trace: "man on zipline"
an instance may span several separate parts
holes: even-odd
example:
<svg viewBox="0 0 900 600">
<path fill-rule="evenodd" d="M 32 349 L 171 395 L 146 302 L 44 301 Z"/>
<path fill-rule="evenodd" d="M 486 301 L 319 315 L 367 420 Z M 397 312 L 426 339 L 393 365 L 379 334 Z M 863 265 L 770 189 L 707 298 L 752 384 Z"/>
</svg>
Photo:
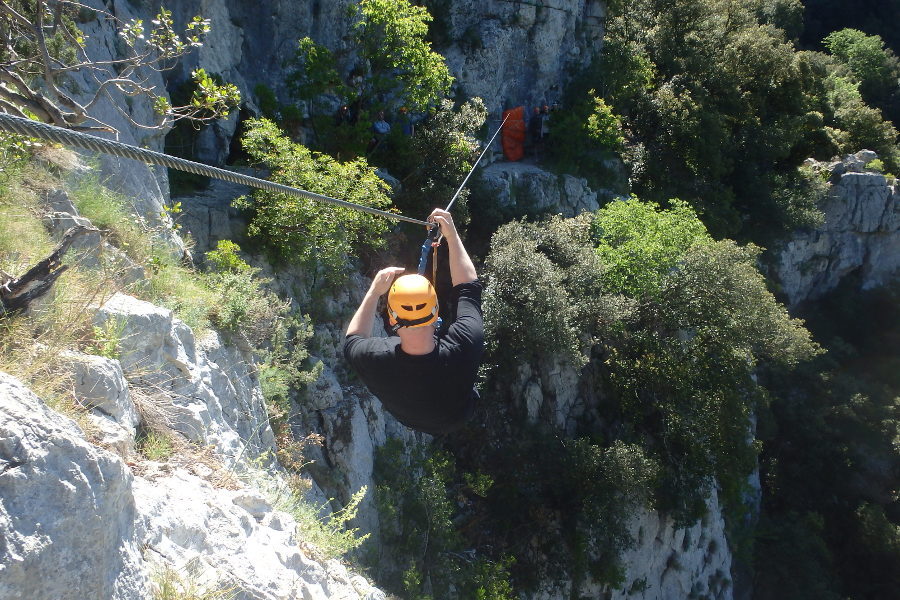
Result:
<svg viewBox="0 0 900 600">
<path fill-rule="evenodd" d="M 478 280 L 475 268 L 461 241 L 449 212 L 435 208 L 428 220 L 438 225 L 448 245 L 452 285 L 449 306 L 443 311 L 446 317 L 456 316 L 443 333 L 437 333 L 438 303 L 434 285 L 421 275 L 404 275 L 394 278 L 405 270 L 399 267 L 387 267 L 376 274 L 365 297 L 349 324 L 344 349 L 346 359 L 373 394 L 379 398 L 387 410 L 408 427 L 434 435 L 450 432 L 462 426 L 474 411 L 478 395 L 473 388 L 483 351 L 483 323 L 481 307 L 482 284 Z M 387 310 L 390 324 L 396 336 L 372 338 L 372 326 L 379 298 L 388 291 Z"/>
</svg>

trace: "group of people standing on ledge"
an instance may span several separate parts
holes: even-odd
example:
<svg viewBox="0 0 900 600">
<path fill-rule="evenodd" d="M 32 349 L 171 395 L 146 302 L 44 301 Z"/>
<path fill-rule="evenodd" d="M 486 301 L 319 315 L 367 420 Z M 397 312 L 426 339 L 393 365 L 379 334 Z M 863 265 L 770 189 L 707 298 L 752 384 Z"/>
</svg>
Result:
<svg viewBox="0 0 900 600">
<path fill-rule="evenodd" d="M 370 154 L 380 146 L 391 130 L 392 126 L 384 110 L 379 110 L 372 124 L 371 131 L 372 135 L 365 153 Z M 395 121 L 395 125 L 401 128 L 403 134 L 407 136 L 415 135 L 415 122 L 412 115 L 410 115 L 406 107 L 401 107 Z M 335 127 L 347 124 L 357 124 L 358 116 L 353 113 L 348 105 L 341 105 L 334 114 L 334 123 Z"/>
</svg>

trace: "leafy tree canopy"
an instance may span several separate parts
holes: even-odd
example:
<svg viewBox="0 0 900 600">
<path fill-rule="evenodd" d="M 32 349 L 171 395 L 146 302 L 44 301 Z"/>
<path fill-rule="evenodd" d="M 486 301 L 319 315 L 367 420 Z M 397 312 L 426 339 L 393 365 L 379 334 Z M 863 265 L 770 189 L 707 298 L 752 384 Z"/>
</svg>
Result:
<svg viewBox="0 0 900 600">
<path fill-rule="evenodd" d="M 739 236 L 766 241 L 795 227 L 812 225 L 819 217 L 807 206 L 792 206 L 790 202 L 805 202 L 806 195 L 790 194 L 785 185 L 804 182 L 794 171 L 809 156 L 827 159 L 839 152 L 856 151 L 864 147 L 877 150 L 890 171 L 900 158 L 896 145 L 896 133 L 878 111 L 859 98 L 844 98 L 838 103 L 829 93 L 829 77 L 850 75 L 836 58 L 817 53 L 796 51 L 782 19 L 799 15 L 797 2 L 762 0 L 746 3 L 692 0 L 640 0 L 614 5 L 603 52 L 595 72 L 590 71 L 575 81 L 582 91 L 594 86 L 622 119 L 628 147 L 622 156 L 631 164 L 633 190 L 644 199 L 659 202 L 675 196 L 686 201 L 700 214 L 714 237 Z M 574 88 L 570 93 L 578 97 L 584 92 Z"/>
<path fill-rule="evenodd" d="M 657 294 L 664 278 L 691 247 L 697 244 L 708 244 L 713 241 L 694 211 L 686 203 L 676 200 L 671 201 L 672 209 L 664 210 L 654 203 L 643 203 L 635 197 L 629 200 L 610 203 L 596 214 L 594 221 L 595 234 L 597 238 L 597 251 L 607 268 L 603 275 L 608 291 L 615 293 L 623 293 L 634 298 Z"/>
<path fill-rule="evenodd" d="M 720 482 L 731 505 L 739 505 L 742 485 L 754 465 L 755 449 L 747 440 L 750 417 L 762 393 L 751 377 L 759 360 L 793 365 L 819 351 L 800 321 L 791 318 L 769 291 L 756 263 L 760 249 L 752 245 L 740 246 L 729 240 L 714 242 L 692 209 L 675 200 L 667 211 L 634 199 L 609 204 L 592 218 L 554 219 L 540 224 L 510 223 L 497 230 L 485 265 L 489 281 L 485 301 L 491 381 L 510 381 L 525 362 L 536 366 L 555 354 L 588 371 L 600 397 L 609 399 L 597 419 L 607 424 L 598 428 L 608 439 L 641 444 L 644 452 L 662 466 L 656 484 L 658 505 L 688 522 L 702 514 L 713 480 Z"/>
<path fill-rule="evenodd" d="M 391 110 L 404 106 L 412 111 L 424 111 L 447 94 L 453 79 L 441 55 L 433 51 L 426 37 L 431 16 L 425 7 L 415 5 L 406 0 L 362 0 L 350 8 L 353 30 L 354 55 L 339 57 L 309 38 L 300 40 L 290 81 L 300 98 L 313 99 L 325 93 L 333 93 L 344 103 L 352 105 L 355 111 L 368 110 L 374 105 Z"/>
<path fill-rule="evenodd" d="M 260 190 L 254 192 L 253 203 L 244 202 L 253 212 L 253 218 L 248 230 L 250 235 L 264 242 L 278 258 L 287 261 L 295 261 L 313 268 L 324 268 L 326 277 L 333 281 L 345 273 L 356 251 L 364 247 L 375 248 L 383 246 L 388 225 L 384 218 L 353 209 L 336 206 L 281 193 Z M 386 193 L 389 188 L 362 159 L 341 163 L 324 154 L 316 153 L 290 140 L 270 120 L 250 120 L 242 143 L 252 159 L 272 170 L 271 180 L 312 192 L 384 210 L 392 205 Z"/>
</svg>

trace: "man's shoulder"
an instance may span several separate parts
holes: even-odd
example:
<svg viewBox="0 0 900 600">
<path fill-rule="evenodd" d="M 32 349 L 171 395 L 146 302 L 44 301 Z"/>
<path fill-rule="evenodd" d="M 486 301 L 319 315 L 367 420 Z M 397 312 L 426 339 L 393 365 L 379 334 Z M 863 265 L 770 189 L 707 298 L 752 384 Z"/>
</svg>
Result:
<svg viewBox="0 0 900 600">
<path fill-rule="evenodd" d="M 355 334 L 345 336 L 344 349 L 345 356 L 349 359 L 372 357 L 385 354 L 393 354 L 400 339 L 394 336 L 388 337 L 370 337 L 366 338 Z"/>
<path fill-rule="evenodd" d="M 453 296 L 456 298 L 460 298 L 464 297 L 473 298 L 480 300 L 484 286 L 480 279 L 476 279 L 472 281 L 458 284 L 454 286 L 451 291 Z"/>
</svg>

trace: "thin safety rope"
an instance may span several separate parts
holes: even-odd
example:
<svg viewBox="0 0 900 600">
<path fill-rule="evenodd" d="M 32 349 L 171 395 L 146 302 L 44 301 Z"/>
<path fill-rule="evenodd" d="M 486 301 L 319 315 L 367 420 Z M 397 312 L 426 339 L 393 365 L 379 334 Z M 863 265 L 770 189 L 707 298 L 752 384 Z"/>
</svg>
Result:
<svg viewBox="0 0 900 600">
<path fill-rule="evenodd" d="M 453 204 L 468 180 L 491 145 L 496 137 L 500 132 L 506 121 L 512 113 L 510 111 L 503 120 L 500 126 L 485 146 L 485 147 L 481 154 L 474 164 L 457 190 L 445 210 L 449 212 Z"/>
<path fill-rule="evenodd" d="M 0 129 L 30 137 L 35 137 L 69 146 L 136 160 L 150 164 L 158 165 L 261 189 L 284 193 L 361 211 L 386 218 L 413 223 L 419 225 L 429 226 L 428 222 L 333 198 L 289 186 L 268 181 L 153 151 L 90 135 L 3 113 L 0 113 Z"/>
</svg>

